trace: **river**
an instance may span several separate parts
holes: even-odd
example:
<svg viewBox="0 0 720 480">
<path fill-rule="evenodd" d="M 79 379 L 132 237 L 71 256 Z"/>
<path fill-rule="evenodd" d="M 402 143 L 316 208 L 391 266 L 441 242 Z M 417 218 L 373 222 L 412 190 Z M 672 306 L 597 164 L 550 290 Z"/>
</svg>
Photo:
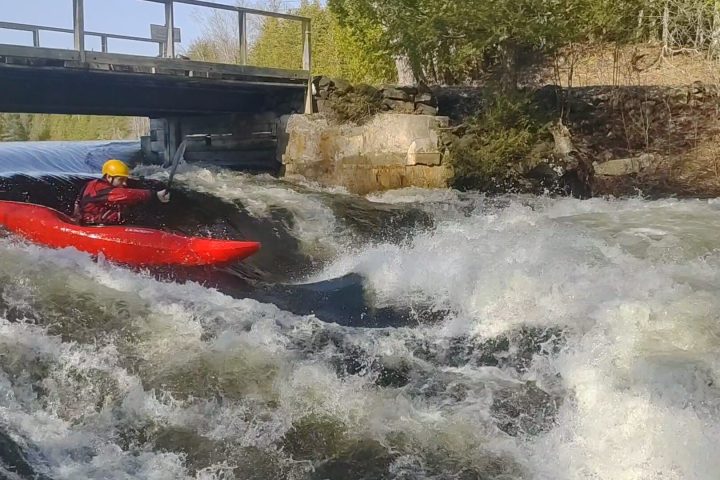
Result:
<svg viewBox="0 0 720 480">
<path fill-rule="evenodd" d="M 0 478 L 85 479 L 210 479 L 577 480 L 717 479 L 720 467 L 720 276 L 720 202 L 715 200 L 575 199 L 411 189 L 359 197 L 342 191 L 199 165 L 181 165 L 170 205 L 158 205 L 138 217 L 138 223 L 194 234 L 262 241 L 263 250 L 243 263 L 219 270 L 126 269 L 72 250 L 51 250 L 8 236 L 0 237 Z M 0 148 L 0 198 L 33 201 L 68 211 L 80 185 L 99 168 L 85 150 L 69 153 L 79 145 L 27 145 Z M 167 178 L 159 167 L 141 167 L 135 170 L 149 185 Z"/>
</svg>

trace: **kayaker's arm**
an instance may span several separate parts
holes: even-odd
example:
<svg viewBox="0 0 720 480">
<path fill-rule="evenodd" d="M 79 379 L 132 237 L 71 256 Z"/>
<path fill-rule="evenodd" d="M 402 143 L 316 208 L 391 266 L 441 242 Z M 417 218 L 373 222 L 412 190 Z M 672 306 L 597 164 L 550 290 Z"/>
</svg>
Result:
<svg viewBox="0 0 720 480">
<path fill-rule="evenodd" d="M 107 194 L 107 202 L 110 203 L 125 205 L 131 205 L 148 202 L 152 199 L 155 194 L 151 190 L 127 188 L 112 188 Z"/>
</svg>

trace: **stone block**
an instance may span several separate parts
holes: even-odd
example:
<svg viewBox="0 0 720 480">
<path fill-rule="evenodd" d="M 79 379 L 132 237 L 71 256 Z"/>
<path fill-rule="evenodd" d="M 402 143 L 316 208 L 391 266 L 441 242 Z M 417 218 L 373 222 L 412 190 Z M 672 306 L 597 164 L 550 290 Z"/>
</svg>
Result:
<svg viewBox="0 0 720 480">
<path fill-rule="evenodd" d="M 415 106 L 413 102 L 389 99 L 383 99 L 383 105 L 387 106 L 390 110 L 396 113 L 404 113 L 409 114 L 414 112 Z"/>
<path fill-rule="evenodd" d="M 416 104 L 415 109 L 416 110 L 414 110 L 416 114 L 433 116 L 437 115 L 438 111 L 438 107 L 432 107 L 432 106 L 420 103 L 421 104 Z"/>
<path fill-rule="evenodd" d="M 407 86 L 403 85 L 405 86 L 399 86 L 397 87 L 398 89 L 403 91 L 409 95 L 412 96 L 416 95 L 418 92 L 418 88 L 415 86 Z"/>
<path fill-rule="evenodd" d="M 286 174 L 299 174 L 323 184 L 343 186 L 352 192 L 363 194 L 374 191 L 415 185 L 435 187 L 446 181 L 443 176 L 447 169 L 442 163 L 442 146 L 440 140 L 439 128 L 447 126 L 449 118 L 398 114 L 380 114 L 363 126 L 332 126 L 320 115 L 294 115 L 286 119 L 285 126 L 280 125 L 279 147 L 283 153 L 282 160 L 286 165 Z"/>
<path fill-rule="evenodd" d="M 318 98 L 316 101 L 316 112 L 321 114 L 325 114 L 330 113 L 331 110 L 329 106 L 328 100 L 322 98 Z"/>
<path fill-rule="evenodd" d="M 414 186 L 422 188 L 446 188 L 453 175 L 452 169 L 446 166 L 431 166 L 418 165 L 414 166 L 406 166 L 404 177 L 405 186 Z"/>
<path fill-rule="evenodd" d="M 429 93 L 421 93 L 415 96 L 415 100 L 416 104 L 418 103 L 428 105 L 433 107 L 437 107 L 437 100 L 435 96 L 428 92 Z"/>
<path fill-rule="evenodd" d="M 412 100 L 411 95 L 404 91 L 398 88 L 383 88 L 382 93 L 383 97 L 387 99 L 396 100 L 407 102 Z"/>
<path fill-rule="evenodd" d="M 441 165 L 442 161 L 442 154 L 439 152 L 428 152 L 426 153 L 415 153 L 414 165 L 418 165 L 435 166 Z"/>
</svg>

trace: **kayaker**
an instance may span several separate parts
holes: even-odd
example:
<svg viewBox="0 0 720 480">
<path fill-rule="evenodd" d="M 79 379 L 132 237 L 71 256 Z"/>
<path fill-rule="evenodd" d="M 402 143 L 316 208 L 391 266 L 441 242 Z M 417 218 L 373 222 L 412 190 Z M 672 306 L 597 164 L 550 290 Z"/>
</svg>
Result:
<svg viewBox="0 0 720 480">
<path fill-rule="evenodd" d="M 131 170 L 123 161 L 112 159 L 104 163 L 102 170 L 102 178 L 88 182 L 84 187 L 75 205 L 75 219 L 84 225 L 118 225 L 126 223 L 130 207 L 141 204 L 151 202 L 155 198 L 163 203 L 168 203 L 170 199 L 170 192 L 163 190 L 155 192 L 151 190 L 126 187 Z"/>
</svg>

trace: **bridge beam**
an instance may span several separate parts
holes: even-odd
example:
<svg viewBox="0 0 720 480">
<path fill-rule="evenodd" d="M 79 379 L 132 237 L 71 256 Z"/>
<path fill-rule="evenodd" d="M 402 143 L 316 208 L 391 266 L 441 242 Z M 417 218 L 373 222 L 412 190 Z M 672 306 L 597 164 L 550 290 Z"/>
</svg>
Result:
<svg viewBox="0 0 720 480">
<path fill-rule="evenodd" d="M 29 68 L 22 66 L 0 64 L 0 112 L 86 114 L 162 117 L 176 115 L 209 115 L 223 113 L 250 113 L 266 109 L 275 109 L 283 113 L 302 111 L 304 84 L 275 85 L 252 82 L 213 80 L 168 75 L 134 74 L 106 71 L 91 71 L 79 69 L 44 67 Z"/>
</svg>

